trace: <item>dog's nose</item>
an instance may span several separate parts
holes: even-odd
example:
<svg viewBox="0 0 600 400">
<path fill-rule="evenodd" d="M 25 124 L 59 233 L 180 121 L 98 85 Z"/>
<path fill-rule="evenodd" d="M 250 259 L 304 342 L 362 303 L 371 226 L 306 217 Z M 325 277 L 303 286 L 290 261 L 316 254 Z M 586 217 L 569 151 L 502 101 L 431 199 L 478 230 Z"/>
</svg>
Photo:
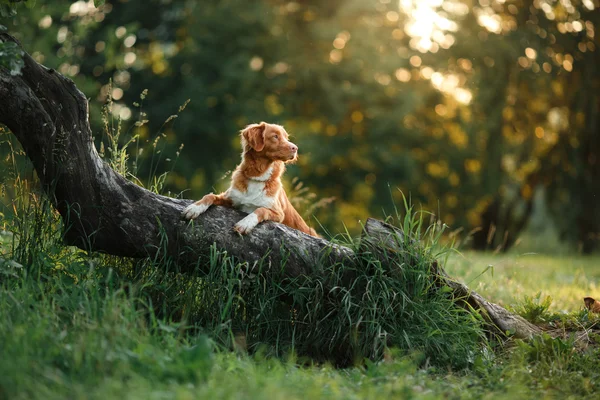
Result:
<svg viewBox="0 0 600 400">
<path fill-rule="evenodd" d="M 290 144 L 290 147 L 291 151 L 296 152 L 298 151 L 298 147 L 296 145 L 292 144 Z"/>
</svg>

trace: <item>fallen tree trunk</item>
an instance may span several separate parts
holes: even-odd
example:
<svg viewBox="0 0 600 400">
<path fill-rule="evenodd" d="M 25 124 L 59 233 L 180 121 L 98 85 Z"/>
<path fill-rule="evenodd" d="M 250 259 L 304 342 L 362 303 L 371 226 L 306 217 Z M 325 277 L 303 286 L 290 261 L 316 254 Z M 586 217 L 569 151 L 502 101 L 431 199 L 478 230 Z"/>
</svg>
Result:
<svg viewBox="0 0 600 400">
<path fill-rule="evenodd" d="M 72 81 L 53 70 L 40 65 L 25 52 L 22 75 L 12 75 L 5 68 L 0 68 L 0 121 L 14 133 L 32 162 L 45 191 L 64 220 L 66 229 L 65 238 L 67 243 L 91 251 L 98 251 L 125 257 L 148 257 L 162 251 L 177 259 L 182 272 L 204 267 L 201 261 L 206 257 L 212 244 L 252 267 L 259 264 L 263 265 L 263 273 L 268 273 L 264 265 L 284 268 L 287 277 L 318 274 L 321 265 L 335 263 L 354 264 L 356 255 L 351 249 L 309 236 L 283 225 L 271 222 L 262 223 L 247 236 L 241 237 L 230 228 L 245 214 L 225 207 L 213 207 L 190 224 L 181 219 L 181 212 L 191 201 L 160 196 L 129 181 L 117 173 L 101 160 L 94 146 L 88 119 L 88 102 Z M 440 269 L 435 274 L 442 284 L 452 288 L 458 301 L 482 312 L 493 329 L 504 334 L 510 332 L 518 337 L 530 337 L 540 332 L 538 328 L 501 307 L 485 300 L 465 286 L 453 281 Z M 397 240 L 389 239 L 403 234 L 399 230 L 370 218 L 366 223 L 364 240 L 379 249 L 387 247 L 395 251 L 402 250 Z M 0 34 L 0 41 L 16 41 L 10 35 Z"/>
</svg>

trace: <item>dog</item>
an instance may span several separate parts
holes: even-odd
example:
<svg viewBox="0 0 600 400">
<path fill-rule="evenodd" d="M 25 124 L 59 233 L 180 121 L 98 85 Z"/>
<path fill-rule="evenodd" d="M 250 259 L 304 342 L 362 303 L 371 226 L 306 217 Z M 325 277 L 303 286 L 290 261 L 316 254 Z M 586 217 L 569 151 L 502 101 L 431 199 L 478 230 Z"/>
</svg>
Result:
<svg viewBox="0 0 600 400">
<path fill-rule="evenodd" d="M 202 199 L 187 207 L 183 212 L 183 217 L 187 219 L 194 219 L 203 213 L 212 205 L 218 205 L 235 208 L 250 214 L 234 225 L 233 229 L 243 235 L 247 234 L 261 222 L 269 220 L 281 223 L 315 237 L 319 237 L 313 228 L 309 227 L 290 202 L 281 183 L 281 177 L 285 170 L 285 164 L 297 161 L 298 148 L 295 144 L 289 141 L 289 136 L 285 129 L 279 125 L 262 122 L 249 125 L 240 132 L 242 147 L 242 160 L 233 173 L 230 187 L 224 192 L 220 194 L 207 194 Z"/>
</svg>

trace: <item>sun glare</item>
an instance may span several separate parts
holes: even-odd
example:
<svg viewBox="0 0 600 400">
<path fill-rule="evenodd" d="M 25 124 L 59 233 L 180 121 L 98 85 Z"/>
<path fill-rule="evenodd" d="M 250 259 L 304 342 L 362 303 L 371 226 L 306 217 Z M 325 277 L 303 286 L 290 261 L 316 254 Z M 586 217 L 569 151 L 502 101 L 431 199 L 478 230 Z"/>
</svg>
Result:
<svg viewBox="0 0 600 400">
<path fill-rule="evenodd" d="M 410 46 L 415 49 L 423 53 L 430 52 L 437 52 L 440 47 L 446 49 L 454 44 L 454 36 L 449 32 L 455 32 L 458 28 L 458 24 L 451 18 L 464 15 L 468 12 L 468 7 L 461 2 L 448 0 L 399 0 L 399 9 L 408 17 L 404 30 L 411 37 Z"/>
<path fill-rule="evenodd" d="M 422 53 L 430 52 L 435 53 L 441 48 L 448 49 L 454 44 L 455 38 L 452 33 L 458 31 L 459 25 L 454 19 L 465 15 L 470 11 L 467 5 L 457 0 L 399 0 L 399 8 L 407 17 L 404 27 L 406 34 L 412 38 L 409 43 L 410 47 Z M 434 87 L 462 104 L 468 104 L 472 99 L 472 93 L 467 89 L 461 87 L 458 76 L 454 74 L 443 74 L 439 72 L 435 72 L 429 67 L 422 67 L 421 76 L 426 79 L 430 79 Z M 396 78 L 402 82 L 410 81 L 410 72 L 402 67 L 396 71 Z M 409 60 L 412 66 L 417 68 L 421 66 L 421 57 L 414 56 Z"/>
</svg>

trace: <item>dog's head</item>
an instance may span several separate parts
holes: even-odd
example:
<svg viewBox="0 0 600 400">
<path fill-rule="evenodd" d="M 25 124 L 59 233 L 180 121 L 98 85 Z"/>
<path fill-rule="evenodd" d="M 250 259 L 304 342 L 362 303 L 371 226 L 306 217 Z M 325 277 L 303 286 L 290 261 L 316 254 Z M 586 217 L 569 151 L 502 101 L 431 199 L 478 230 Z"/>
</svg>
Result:
<svg viewBox="0 0 600 400">
<path fill-rule="evenodd" d="M 260 156 L 276 161 L 292 162 L 296 160 L 298 148 L 295 144 L 289 141 L 289 135 L 282 126 L 278 125 L 262 122 L 259 124 L 251 124 L 241 131 L 241 135 L 242 145 L 244 153 L 253 152 Z"/>
</svg>

